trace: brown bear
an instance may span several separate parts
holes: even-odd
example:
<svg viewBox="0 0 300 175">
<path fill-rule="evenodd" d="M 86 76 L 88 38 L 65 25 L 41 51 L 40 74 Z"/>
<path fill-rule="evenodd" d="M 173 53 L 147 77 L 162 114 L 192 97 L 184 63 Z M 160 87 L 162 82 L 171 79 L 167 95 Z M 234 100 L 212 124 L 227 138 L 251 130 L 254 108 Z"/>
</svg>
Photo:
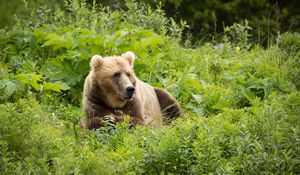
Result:
<svg viewBox="0 0 300 175">
<path fill-rule="evenodd" d="M 178 103 L 166 90 L 154 87 L 139 80 L 135 75 L 133 68 L 133 64 L 136 57 L 130 50 L 120 56 L 106 57 L 102 57 L 98 55 L 93 56 L 90 63 L 91 70 L 85 80 L 83 96 L 83 105 L 87 118 L 80 122 L 80 126 L 85 128 L 94 129 L 99 128 L 102 124 L 105 118 L 109 118 L 117 122 L 123 121 L 125 115 L 129 115 L 131 120 L 131 124 L 136 125 L 148 125 L 168 122 L 175 118 L 179 117 L 180 113 L 180 108 Z"/>
</svg>

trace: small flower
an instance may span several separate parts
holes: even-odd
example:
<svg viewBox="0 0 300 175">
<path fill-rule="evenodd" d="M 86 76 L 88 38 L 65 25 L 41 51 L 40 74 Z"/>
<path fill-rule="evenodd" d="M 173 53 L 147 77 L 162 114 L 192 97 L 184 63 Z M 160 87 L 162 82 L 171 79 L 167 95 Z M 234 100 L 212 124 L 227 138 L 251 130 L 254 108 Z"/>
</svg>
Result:
<svg viewBox="0 0 300 175">
<path fill-rule="evenodd" d="M 224 44 L 219 44 L 221 45 L 217 45 L 213 46 L 214 49 L 219 50 L 219 49 L 223 50 L 224 48 Z"/>
</svg>

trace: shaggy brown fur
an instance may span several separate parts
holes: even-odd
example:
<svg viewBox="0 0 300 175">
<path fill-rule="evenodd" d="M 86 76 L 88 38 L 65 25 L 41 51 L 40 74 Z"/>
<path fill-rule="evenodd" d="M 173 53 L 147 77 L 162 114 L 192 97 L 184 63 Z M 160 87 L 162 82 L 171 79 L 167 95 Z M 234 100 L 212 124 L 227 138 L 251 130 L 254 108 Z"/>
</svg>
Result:
<svg viewBox="0 0 300 175">
<path fill-rule="evenodd" d="M 160 124 L 163 122 L 168 122 L 173 119 L 179 117 L 180 113 L 180 108 L 177 102 L 166 90 L 152 87 L 148 84 L 141 81 L 136 77 L 133 71 L 133 66 L 135 55 L 130 51 L 120 56 L 108 57 L 103 58 L 96 54 L 91 60 L 91 70 L 85 81 L 83 97 L 83 104 L 87 119 L 80 121 L 80 126 L 86 128 L 95 129 L 100 127 L 105 117 L 112 118 L 114 121 L 119 122 L 123 121 L 124 115 L 129 115 L 131 118 L 132 125 L 140 124 L 138 125 Z M 129 92 L 128 88 L 133 88 L 134 93 L 133 94 Z"/>
</svg>

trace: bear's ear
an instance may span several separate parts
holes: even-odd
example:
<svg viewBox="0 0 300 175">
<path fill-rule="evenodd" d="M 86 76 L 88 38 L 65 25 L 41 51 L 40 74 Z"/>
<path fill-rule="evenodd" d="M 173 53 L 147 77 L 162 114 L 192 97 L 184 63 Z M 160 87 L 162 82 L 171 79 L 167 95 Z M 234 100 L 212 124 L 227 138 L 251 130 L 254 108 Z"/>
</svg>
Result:
<svg viewBox="0 0 300 175">
<path fill-rule="evenodd" d="M 130 65 L 133 66 L 134 61 L 136 58 L 135 54 L 133 52 L 129 51 L 121 55 L 123 57 L 127 60 L 128 60 Z"/>
<path fill-rule="evenodd" d="M 90 62 L 90 66 L 92 69 L 97 68 L 98 68 L 102 65 L 103 61 L 103 58 L 99 55 L 94 55 L 91 60 Z"/>
</svg>

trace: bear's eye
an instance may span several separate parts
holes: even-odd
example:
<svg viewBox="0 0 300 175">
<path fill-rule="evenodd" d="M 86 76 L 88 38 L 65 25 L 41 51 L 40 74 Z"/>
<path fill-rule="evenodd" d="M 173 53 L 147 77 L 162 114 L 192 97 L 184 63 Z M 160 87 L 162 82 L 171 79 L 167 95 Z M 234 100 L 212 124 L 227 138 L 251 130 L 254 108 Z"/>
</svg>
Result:
<svg viewBox="0 0 300 175">
<path fill-rule="evenodd" d="M 116 78 L 120 77 L 121 73 L 119 72 L 117 72 L 113 74 L 113 77 Z"/>
<path fill-rule="evenodd" d="M 126 74 L 129 78 L 131 76 L 130 72 L 126 72 Z"/>
</svg>

